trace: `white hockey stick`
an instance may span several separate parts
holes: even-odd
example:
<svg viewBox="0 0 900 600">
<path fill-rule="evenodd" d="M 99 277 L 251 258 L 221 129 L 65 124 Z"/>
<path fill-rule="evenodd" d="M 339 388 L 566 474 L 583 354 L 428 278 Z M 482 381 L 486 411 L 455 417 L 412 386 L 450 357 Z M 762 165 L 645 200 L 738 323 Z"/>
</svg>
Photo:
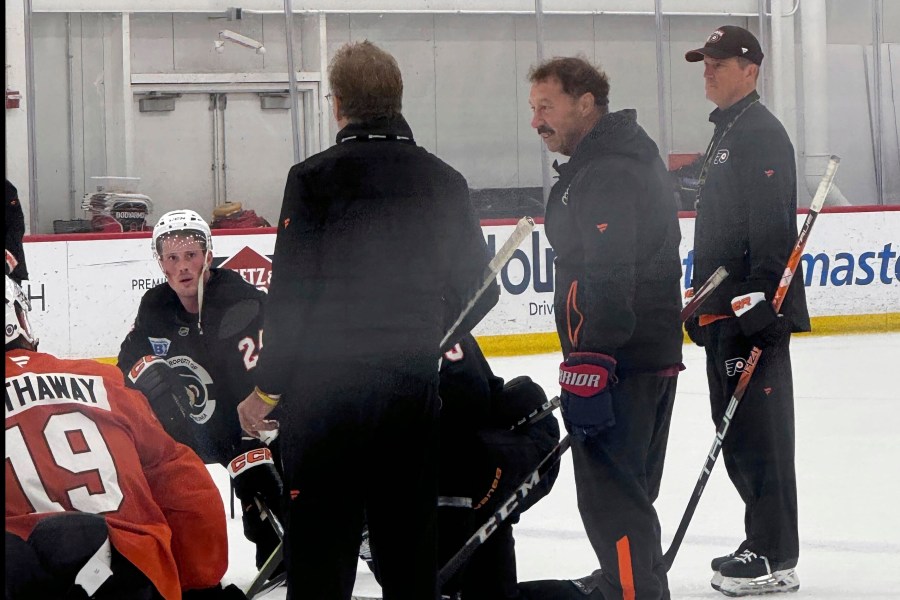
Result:
<svg viewBox="0 0 900 600">
<path fill-rule="evenodd" d="M 489 263 L 485 273 L 485 277 L 479 289 L 467 303 L 454 323 L 441 341 L 441 349 L 456 335 L 456 330 L 475 305 L 481 296 L 494 281 L 501 270 L 510 259 L 521 243 L 531 232 L 535 225 L 532 218 L 526 216 L 519 220 L 514 231 L 497 252 Z"/>
</svg>

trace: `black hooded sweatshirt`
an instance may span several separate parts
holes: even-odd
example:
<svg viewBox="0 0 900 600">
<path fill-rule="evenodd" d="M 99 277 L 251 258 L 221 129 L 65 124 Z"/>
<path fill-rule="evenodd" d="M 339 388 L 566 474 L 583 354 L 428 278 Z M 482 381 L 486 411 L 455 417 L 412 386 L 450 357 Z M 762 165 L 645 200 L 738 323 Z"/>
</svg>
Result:
<svg viewBox="0 0 900 600">
<path fill-rule="evenodd" d="M 545 231 L 556 253 L 554 314 L 564 356 L 574 351 L 604 353 L 617 359 L 617 374 L 655 372 L 681 363 L 680 285 L 681 268 L 678 250 L 680 238 L 676 204 L 657 146 L 636 122 L 636 111 L 628 109 L 604 115 L 577 147 L 567 164 L 556 166 L 560 180 L 552 187 L 545 218 Z"/>
</svg>

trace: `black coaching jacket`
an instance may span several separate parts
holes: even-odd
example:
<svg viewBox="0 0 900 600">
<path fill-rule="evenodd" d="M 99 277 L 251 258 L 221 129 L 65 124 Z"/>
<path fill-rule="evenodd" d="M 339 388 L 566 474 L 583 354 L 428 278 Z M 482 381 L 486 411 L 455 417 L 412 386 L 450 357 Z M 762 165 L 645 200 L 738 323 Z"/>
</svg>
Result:
<svg viewBox="0 0 900 600">
<path fill-rule="evenodd" d="M 409 126 L 402 117 L 349 124 L 338 133 L 336 145 L 290 168 L 278 227 L 266 313 L 265 341 L 257 371 L 258 387 L 269 393 L 285 393 L 299 366 L 319 365 L 326 371 L 357 364 L 436 377 L 442 337 L 480 285 L 490 256 L 470 200 L 465 177 L 415 143 Z M 495 285 L 488 289 L 458 333 L 461 338 L 497 301 L 500 289 Z"/>
<path fill-rule="evenodd" d="M 698 314 L 732 315 L 731 298 L 751 292 L 763 292 L 771 302 L 797 238 L 797 221 L 796 170 L 793 146 L 783 126 L 759 101 L 756 91 L 725 110 L 716 109 L 709 116 L 715 126 L 715 132 L 705 159 L 698 196 L 695 230 L 692 282 L 695 289 L 702 285 L 718 266 L 724 265 L 730 275 L 699 309 Z M 798 267 L 780 312 L 792 320 L 794 331 L 810 331 L 810 323 L 806 303 L 802 269 Z"/>
<path fill-rule="evenodd" d="M 551 190 L 545 218 L 545 231 L 556 253 L 555 294 L 554 310 L 564 356 L 574 351 L 607 353 L 618 360 L 617 373 L 657 371 L 681 363 L 680 288 L 681 267 L 678 249 L 680 234 L 675 201 L 657 146 L 636 122 L 636 112 L 630 109 L 604 115 L 580 143 L 567 163 L 556 167 L 560 178 Z"/>
</svg>

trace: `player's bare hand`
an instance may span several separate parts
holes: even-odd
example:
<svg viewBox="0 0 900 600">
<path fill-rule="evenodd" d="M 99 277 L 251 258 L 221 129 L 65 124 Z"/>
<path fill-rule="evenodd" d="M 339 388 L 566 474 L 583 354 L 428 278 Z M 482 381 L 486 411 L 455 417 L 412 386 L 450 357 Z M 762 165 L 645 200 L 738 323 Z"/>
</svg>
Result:
<svg viewBox="0 0 900 600">
<path fill-rule="evenodd" d="M 254 390 L 237 407 L 240 422 L 242 429 L 250 435 L 257 438 L 260 438 L 260 432 L 277 430 L 279 425 L 277 421 L 265 419 L 274 407 L 265 402 Z"/>
</svg>

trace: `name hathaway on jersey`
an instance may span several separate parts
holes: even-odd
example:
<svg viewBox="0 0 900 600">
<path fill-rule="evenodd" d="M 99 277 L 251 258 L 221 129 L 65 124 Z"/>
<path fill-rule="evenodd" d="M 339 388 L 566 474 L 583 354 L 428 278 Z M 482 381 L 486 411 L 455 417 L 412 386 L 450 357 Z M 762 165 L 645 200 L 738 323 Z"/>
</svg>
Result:
<svg viewBox="0 0 900 600">
<path fill-rule="evenodd" d="M 34 406 L 43 405 L 74 403 L 90 406 L 109 411 L 110 407 L 106 390 L 101 377 L 97 376 L 68 374 L 64 373 L 46 373 L 42 374 L 26 373 L 18 376 L 6 378 L 6 418 L 22 412 Z"/>
</svg>

